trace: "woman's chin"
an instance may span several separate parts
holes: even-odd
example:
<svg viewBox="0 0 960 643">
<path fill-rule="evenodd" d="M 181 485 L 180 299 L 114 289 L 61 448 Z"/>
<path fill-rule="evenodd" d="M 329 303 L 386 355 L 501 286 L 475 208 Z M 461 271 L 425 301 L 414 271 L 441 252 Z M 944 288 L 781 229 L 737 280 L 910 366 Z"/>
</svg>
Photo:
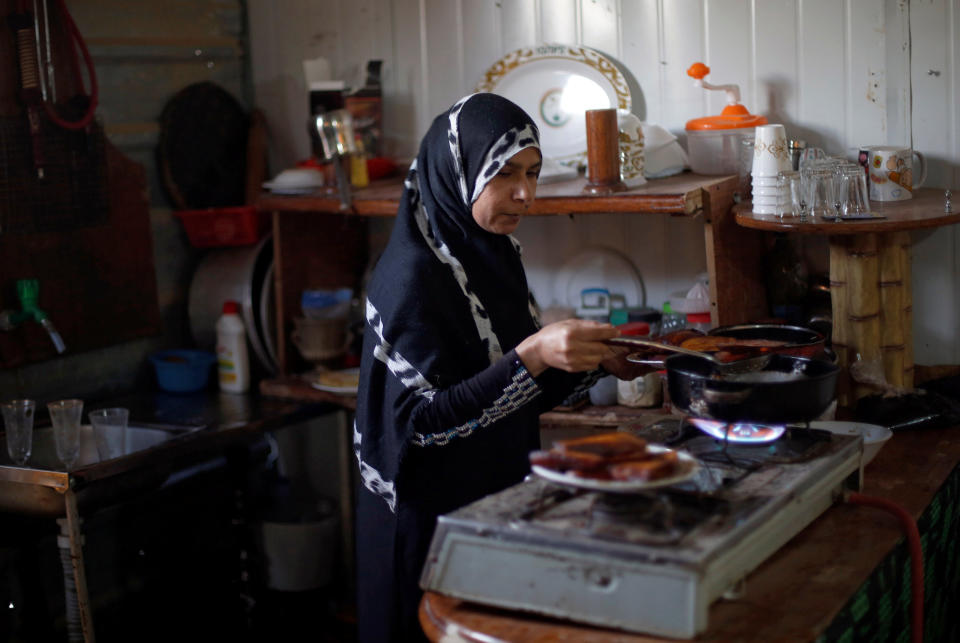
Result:
<svg viewBox="0 0 960 643">
<path fill-rule="evenodd" d="M 496 223 L 495 232 L 499 234 L 510 234 L 514 232 L 519 225 L 521 219 L 520 215 L 505 215 L 500 217 Z"/>
</svg>

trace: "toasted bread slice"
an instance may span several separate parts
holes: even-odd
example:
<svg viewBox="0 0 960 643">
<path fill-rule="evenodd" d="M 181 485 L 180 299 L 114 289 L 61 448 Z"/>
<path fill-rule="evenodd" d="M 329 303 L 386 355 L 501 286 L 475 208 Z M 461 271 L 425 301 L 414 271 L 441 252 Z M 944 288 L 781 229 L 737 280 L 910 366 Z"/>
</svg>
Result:
<svg viewBox="0 0 960 643">
<path fill-rule="evenodd" d="M 642 460 L 632 460 L 610 465 L 608 471 L 613 480 L 626 481 L 650 481 L 670 476 L 675 472 L 679 464 L 679 459 L 677 453 L 672 451 L 654 454 Z"/>
<path fill-rule="evenodd" d="M 625 432 L 612 432 L 581 438 L 557 441 L 554 445 L 554 450 L 567 455 L 593 455 L 603 459 L 606 463 L 628 459 L 636 459 L 645 455 L 647 444 L 646 440 Z"/>
</svg>

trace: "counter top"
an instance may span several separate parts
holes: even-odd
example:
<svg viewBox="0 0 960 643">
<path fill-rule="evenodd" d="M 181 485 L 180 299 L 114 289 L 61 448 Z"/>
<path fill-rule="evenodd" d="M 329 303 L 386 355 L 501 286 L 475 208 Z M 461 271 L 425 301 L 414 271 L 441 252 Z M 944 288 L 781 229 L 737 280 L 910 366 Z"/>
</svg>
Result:
<svg viewBox="0 0 960 643">
<path fill-rule="evenodd" d="M 808 218 L 803 221 L 796 217 L 782 219 L 777 215 L 765 215 L 752 212 L 752 203 L 744 202 L 734 207 L 736 223 L 744 227 L 765 231 L 831 235 L 846 235 L 876 232 L 891 232 L 936 227 L 960 223 L 960 205 L 953 205 L 951 212 L 944 212 L 944 189 L 920 188 L 915 191 L 913 198 L 903 201 L 887 202 L 871 201 L 871 211 L 886 218 L 878 219 L 839 221 Z"/>
<path fill-rule="evenodd" d="M 896 519 L 886 512 L 863 506 L 840 503 L 831 507 L 748 576 L 742 598 L 716 601 L 709 610 L 709 629 L 696 640 L 748 641 L 805 641 L 817 639 L 903 536 Z M 960 461 L 960 427 L 897 433 L 865 469 L 863 493 L 887 499 L 901 505 L 914 519 L 920 516 Z M 659 638 L 601 629 L 513 611 L 491 608 L 428 592 L 421 603 L 420 623 L 433 641 L 457 631 L 466 641 L 486 639 L 540 641 L 589 640 L 597 643 L 659 641 Z"/>
<path fill-rule="evenodd" d="M 256 395 L 236 395 L 212 391 L 186 395 L 157 392 L 124 396 L 99 404 L 86 404 L 84 418 L 90 410 L 112 406 L 127 407 L 130 411 L 127 454 L 104 462 L 98 457 L 92 431 L 88 426 L 82 427 L 80 457 L 74 469 L 68 472 L 56 458 L 50 424 L 41 416 L 34 429 L 33 453 L 25 466 L 14 466 L 4 450 L 0 455 L 0 510 L 42 515 L 61 515 L 64 505 L 58 496 L 70 488 L 76 490 L 81 503 L 94 504 L 107 503 L 122 496 L 129 497 L 163 482 L 173 472 L 210 457 L 226 448 L 254 438 L 261 432 L 315 416 L 322 410 L 308 402 L 271 399 Z M 111 485 L 98 484 L 110 479 Z"/>
</svg>

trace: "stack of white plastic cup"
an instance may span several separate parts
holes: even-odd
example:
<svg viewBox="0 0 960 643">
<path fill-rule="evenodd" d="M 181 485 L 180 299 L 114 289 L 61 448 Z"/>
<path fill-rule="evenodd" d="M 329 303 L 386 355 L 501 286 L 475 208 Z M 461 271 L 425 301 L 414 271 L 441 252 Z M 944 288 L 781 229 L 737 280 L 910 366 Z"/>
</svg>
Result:
<svg viewBox="0 0 960 643">
<path fill-rule="evenodd" d="M 760 214 L 779 214 L 790 201 L 790 193 L 778 184 L 778 176 L 781 171 L 791 171 L 792 167 L 784 126 L 780 123 L 756 126 L 752 172 L 753 212 Z"/>
</svg>

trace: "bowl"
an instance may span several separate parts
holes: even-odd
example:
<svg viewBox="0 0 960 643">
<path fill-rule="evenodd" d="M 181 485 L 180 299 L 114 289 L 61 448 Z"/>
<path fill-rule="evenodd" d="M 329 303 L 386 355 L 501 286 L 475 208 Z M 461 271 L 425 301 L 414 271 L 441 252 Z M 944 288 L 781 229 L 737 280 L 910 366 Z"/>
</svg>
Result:
<svg viewBox="0 0 960 643">
<path fill-rule="evenodd" d="M 864 444 L 862 463 L 864 467 L 874 459 L 881 448 L 893 435 L 890 429 L 883 426 L 851 421 L 817 421 L 809 423 L 811 428 L 824 430 L 843 435 L 862 435 Z"/>
<path fill-rule="evenodd" d="M 151 354 L 150 359 L 155 368 L 158 384 L 161 389 L 168 392 L 181 393 L 195 392 L 205 389 L 209 382 L 211 368 L 216 361 L 216 356 L 212 353 L 207 351 L 187 349 L 170 349 Z"/>
</svg>

